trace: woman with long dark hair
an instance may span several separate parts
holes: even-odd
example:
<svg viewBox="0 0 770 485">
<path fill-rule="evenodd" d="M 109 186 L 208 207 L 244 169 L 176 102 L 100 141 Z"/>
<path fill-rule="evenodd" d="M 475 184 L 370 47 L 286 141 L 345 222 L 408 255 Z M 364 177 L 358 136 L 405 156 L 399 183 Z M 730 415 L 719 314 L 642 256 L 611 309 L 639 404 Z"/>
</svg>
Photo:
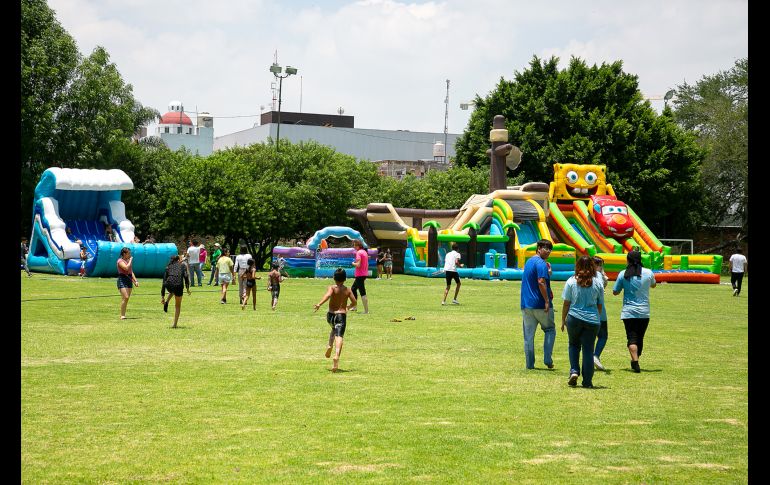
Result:
<svg viewBox="0 0 770 485">
<path fill-rule="evenodd" d="M 253 305 L 253 309 L 256 310 L 256 268 L 254 259 L 248 259 L 248 266 L 245 272 L 242 276 L 242 279 L 245 280 L 245 288 L 241 304 L 242 311 L 248 302 L 250 293 L 252 295 Z"/>
<path fill-rule="evenodd" d="M 596 339 L 600 326 L 600 316 L 604 301 L 603 287 L 596 279 L 596 269 L 593 259 L 588 256 L 582 256 L 577 261 L 574 275 L 567 280 L 562 294 L 563 302 L 561 331 L 567 328 L 570 369 L 570 375 L 568 385 L 574 387 L 581 372 L 579 364 L 582 349 L 582 387 L 589 388 L 593 387 L 592 379 L 594 372 L 593 352 Z"/>
<path fill-rule="evenodd" d="M 623 304 L 621 312 L 621 319 L 623 320 L 627 337 L 627 345 L 631 358 L 631 368 L 636 373 L 641 372 L 638 360 L 642 353 L 645 334 L 649 324 L 650 312 L 649 289 L 656 287 L 656 281 L 653 273 L 650 269 L 642 267 L 641 255 L 640 251 L 630 251 L 627 255 L 627 266 L 625 270 L 621 271 L 618 275 L 613 288 L 613 295 L 618 295 L 623 291 Z"/>
<path fill-rule="evenodd" d="M 131 294 L 133 286 L 139 286 L 138 282 L 132 268 L 133 258 L 131 255 L 131 250 L 127 247 L 123 247 L 120 252 L 120 256 L 117 262 L 117 269 L 118 273 L 117 286 L 121 294 L 120 317 L 121 320 L 126 319 L 125 315 L 127 304 Z"/>
<path fill-rule="evenodd" d="M 180 256 L 177 254 L 171 257 L 164 274 L 161 291 L 161 302 L 163 305 L 164 312 L 168 312 L 168 305 L 173 294 L 175 298 L 175 313 L 172 328 L 177 328 L 177 324 L 181 309 L 181 303 L 185 286 L 190 296 L 190 280 L 188 274 L 189 271 L 184 263 L 181 262 Z M 168 289 L 168 297 L 166 300 L 165 293 Z"/>
</svg>

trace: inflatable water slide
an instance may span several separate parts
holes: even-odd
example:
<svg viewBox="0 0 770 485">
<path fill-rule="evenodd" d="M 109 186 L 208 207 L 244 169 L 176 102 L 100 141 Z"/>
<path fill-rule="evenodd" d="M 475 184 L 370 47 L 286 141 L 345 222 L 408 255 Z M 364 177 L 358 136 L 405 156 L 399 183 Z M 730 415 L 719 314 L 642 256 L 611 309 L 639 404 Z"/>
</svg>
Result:
<svg viewBox="0 0 770 485">
<path fill-rule="evenodd" d="M 34 193 L 33 214 L 33 226 L 27 262 L 31 271 L 58 274 L 78 274 L 81 268 L 80 249 L 81 244 L 85 247 L 88 257 L 84 264 L 86 277 L 117 276 L 117 261 L 122 247 L 128 247 L 132 251 L 134 273 L 139 277 L 162 277 L 170 257 L 178 252 L 176 244 L 143 244 L 133 243 L 135 226 L 125 216 L 125 207 L 121 199 L 121 191 L 133 189 L 133 181 L 121 170 L 72 169 L 53 167 L 43 173 Z M 110 241 L 105 232 L 107 224 L 111 227 L 117 242 Z"/>
<path fill-rule="evenodd" d="M 599 256 L 605 261 L 605 273 L 613 280 L 626 265 L 626 254 L 633 249 L 641 252 L 643 265 L 653 270 L 657 281 L 707 283 L 719 283 L 722 265 L 722 255 L 672 255 L 670 247 L 663 244 L 629 206 L 617 198 L 611 185 L 606 183 L 606 167 L 602 165 L 554 164 L 554 181 L 549 184 L 549 223 L 558 237 L 575 248 L 577 256 Z"/>
<path fill-rule="evenodd" d="M 367 251 L 369 262 L 369 277 L 376 276 L 376 266 L 377 250 L 369 248 L 366 242 L 360 233 L 352 228 L 341 226 L 330 226 L 317 231 L 302 247 L 293 247 L 277 246 L 273 248 L 272 257 L 272 262 L 278 262 L 281 257 L 285 262 L 283 268 L 290 277 L 306 277 L 331 278 L 336 270 L 341 267 L 346 270 L 346 276 L 350 279 L 354 278 L 354 271 L 355 249 L 351 247 L 339 248 L 329 248 L 327 238 L 345 238 L 349 240 L 360 240 Z"/>
</svg>

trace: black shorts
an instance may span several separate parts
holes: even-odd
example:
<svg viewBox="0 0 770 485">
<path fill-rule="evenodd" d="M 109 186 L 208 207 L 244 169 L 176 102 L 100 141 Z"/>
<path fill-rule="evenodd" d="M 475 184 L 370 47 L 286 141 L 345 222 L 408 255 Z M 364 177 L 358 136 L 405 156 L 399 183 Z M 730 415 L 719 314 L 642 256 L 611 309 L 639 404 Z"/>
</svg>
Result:
<svg viewBox="0 0 770 485">
<path fill-rule="evenodd" d="M 366 296 L 366 291 L 365 284 L 366 276 L 356 276 L 353 285 L 351 286 L 351 290 L 357 299 L 357 293 L 359 290 L 362 296 Z"/>
<path fill-rule="evenodd" d="M 125 288 L 133 288 L 133 283 L 130 275 L 119 274 L 117 280 L 117 287 L 118 289 Z"/>
<path fill-rule="evenodd" d="M 184 286 L 182 286 L 166 285 L 165 287 L 167 291 L 177 297 L 181 297 L 183 296 Z"/>
<path fill-rule="evenodd" d="M 327 323 L 333 328 L 335 336 L 343 337 L 346 329 L 346 313 L 339 313 L 327 312 Z"/>
<path fill-rule="evenodd" d="M 271 295 L 272 299 L 276 299 L 279 298 L 280 292 L 280 285 L 275 285 L 271 286 Z"/>
<path fill-rule="evenodd" d="M 255 285 L 256 280 L 248 279 L 246 281 L 246 287 L 249 288 L 253 288 Z"/>
<path fill-rule="evenodd" d="M 446 284 L 448 288 L 451 284 L 451 281 L 453 280 L 457 283 L 455 284 L 460 284 L 460 280 L 458 272 L 454 271 L 446 271 L 445 274 Z"/>
<path fill-rule="evenodd" d="M 629 319 L 623 319 L 624 324 L 627 337 L 627 345 L 637 345 L 643 344 L 645 334 L 649 324 L 650 318 L 631 318 Z"/>
</svg>

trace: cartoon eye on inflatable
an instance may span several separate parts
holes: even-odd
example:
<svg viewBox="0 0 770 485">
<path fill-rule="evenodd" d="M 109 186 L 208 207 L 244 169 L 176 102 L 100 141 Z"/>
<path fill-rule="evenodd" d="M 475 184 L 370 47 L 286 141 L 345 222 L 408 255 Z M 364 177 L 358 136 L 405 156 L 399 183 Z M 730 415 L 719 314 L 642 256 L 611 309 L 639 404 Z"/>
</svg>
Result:
<svg viewBox="0 0 770 485">
<path fill-rule="evenodd" d="M 569 171 L 566 175 L 567 180 L 569 183 L 573 183 L 573 184 L 577 182 L 579 178 L 577 172 L 573 171 Z"/>
<path fill-rule="evenodd" d="M 619 207 L 611 206 L 604 206 L 602 209 L 602 214 L 606 215 L 615 213 L 618 208 L 619 210 Z"/>
<path fill-rule="evenodd" d="M 589 185 L 593 185 L 597 182 L 598 178 L 596 174 L 593 172 L 588 172 L 585 176 L 585 180 Z"/>
</svg>

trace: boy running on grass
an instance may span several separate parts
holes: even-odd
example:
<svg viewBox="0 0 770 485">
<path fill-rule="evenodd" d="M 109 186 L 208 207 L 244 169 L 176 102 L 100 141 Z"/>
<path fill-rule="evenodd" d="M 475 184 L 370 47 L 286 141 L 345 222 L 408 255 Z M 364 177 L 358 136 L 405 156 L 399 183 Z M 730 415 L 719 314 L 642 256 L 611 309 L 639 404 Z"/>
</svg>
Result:
<svg viewBox="0 0 770 485">
<path fill-rule="evenodd" d="M 335 349 L 335 356 L 333 359 L 333 365 L 332 372 L 337 372 L 341 352 L 343 344 L 343 338 L 346 327 L 346 315 L 348 309 L 354 307 L 357 303 L 356 299 L 351 290 L 343 285 L 346 278 L 346 273 L 344 269 L 338 268 L 334 274 L 334 280 L 336 284 L 328 287 L 327 291 L 321 301 L 314 305 L 314 312 L 318 310 L 328 299 L 329 307 L 327 314 L 327 321 L 331 327 L 327 348 L 325 353 L 326 359 L 331 356 L 332 346 L 334 343 Z M 346 308 L 346 303 L 349 298 L 351 305 Z"/>
<path fill-rule="evenodd" d="M 278 261 L 271 264 L 271 270 L 268 275 L 268 284 L 267 288 L 271 293 L 272 306 L 272 310 L 275 311 L 280 293 L 280 283 L 283 278 L 280 273 L 279 265 Z"/>
</svg>

